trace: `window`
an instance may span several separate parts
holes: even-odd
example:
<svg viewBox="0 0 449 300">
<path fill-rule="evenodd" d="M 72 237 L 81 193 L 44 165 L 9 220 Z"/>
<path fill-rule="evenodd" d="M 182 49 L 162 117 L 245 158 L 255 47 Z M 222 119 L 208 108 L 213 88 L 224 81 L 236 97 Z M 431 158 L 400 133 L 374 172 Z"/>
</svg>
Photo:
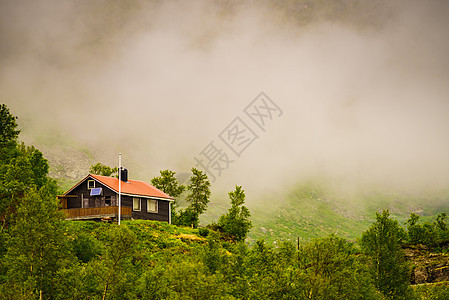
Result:
<svg viewBox="0 0 449 300">
<path fill-rule="evenodd" d="M 147 212 L 151 212 L 156 213 L 158 212 L 158 205 L 157 200 L 151 199 L 147 199 Z"/>
<path fill-rule="evenodd" d="M 105 196 L 105 206 L 110 206 L 111 204 L 111 196 Z"/>
<path fill-rule="evenodd" d="M 90 189 L 95 188 L 95 181 L 93 180 L 88 180 L 87 185 L 88 187 L 86 188 Z"/>
<path fill-rule="evenodd" d="M 139 198 L 133 198 L 133 210 L 136 211 L 140 211 L 141 209 L 141 199 Z"/>
</svg>

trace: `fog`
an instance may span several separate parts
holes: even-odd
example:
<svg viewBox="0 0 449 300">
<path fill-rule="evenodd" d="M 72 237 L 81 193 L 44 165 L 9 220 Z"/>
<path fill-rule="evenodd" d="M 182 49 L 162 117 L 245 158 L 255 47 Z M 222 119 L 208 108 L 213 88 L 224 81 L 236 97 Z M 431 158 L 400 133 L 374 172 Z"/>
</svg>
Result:
<svg viewBox="0 0 449 300">
<path fill-rule="evenodd" d="M 343 189 L 371 185 L 403 189 L 426 190 L 447 188 L 449 181 L 449 25 L 449 2 L 441 0 L 423 1 L 310 1 L 183 1 L 2 1 L 0 5 L 0 102 L 7 104 L 13 114 L 18 115 L 23 137 L 45 151 L 82 145 L 93 155 L 89 161 L 116 164 L 118 151 L 130 170 L 131 178 L 149 180 L 164 168 L 182 173 L 197 165 L 196 159 L 211 141 L 233 162 L 215 178 L 214 188 L 230 191 L 237 183 L 251 192 L 279 191 L 309 178 L 325 178 Z M 232 152 L 219 136 L 237 116 L 252 129 L 257 138 L 238 155 Z M 243 111 L 262 91 L 280 108 L 266 122 L 263 130 Z M 57 142 L 44 144 L 45 137 L 57 137 Z"/>
</svg>

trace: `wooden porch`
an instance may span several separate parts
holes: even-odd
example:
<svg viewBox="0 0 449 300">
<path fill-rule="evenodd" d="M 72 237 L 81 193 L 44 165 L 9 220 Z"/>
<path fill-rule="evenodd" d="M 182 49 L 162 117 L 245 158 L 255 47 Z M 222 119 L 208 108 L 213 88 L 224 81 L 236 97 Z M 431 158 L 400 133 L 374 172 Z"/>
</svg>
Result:
<svg viewBox="0 0 449 300">
<path fill-rule="evenodd" d="M 93 219 L 114 218 L 118 218 L 118 206 L 107 206 L 105 207 L 79 208 L 67 209 L 61 209 L 66 216 L 66 220 L 80 220 Z M 121 214 L 122 218 L 130 218 L 132 214 L 132 207 L 125 207 L 121 206 Z"/>
</svg>

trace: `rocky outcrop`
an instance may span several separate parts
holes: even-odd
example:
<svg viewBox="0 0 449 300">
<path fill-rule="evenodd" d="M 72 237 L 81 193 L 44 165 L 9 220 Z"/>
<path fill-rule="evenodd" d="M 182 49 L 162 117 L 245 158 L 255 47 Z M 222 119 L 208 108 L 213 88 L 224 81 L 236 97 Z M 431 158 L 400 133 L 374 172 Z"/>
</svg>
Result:
<svg viewBox="0 0 449 300">
<path fill-rule="evenodd" d="M 447 252 L 447 244 L 446 247 L 446 251 L 435 252 L 423 245 L 408 245 L 404 247 L 405 254 L 407 258 L 412 264 L 412 271 L 411 282 L 412 284 L 433 283 L 447 281 L 449 281 L 449 255 Z"/>
</svg>

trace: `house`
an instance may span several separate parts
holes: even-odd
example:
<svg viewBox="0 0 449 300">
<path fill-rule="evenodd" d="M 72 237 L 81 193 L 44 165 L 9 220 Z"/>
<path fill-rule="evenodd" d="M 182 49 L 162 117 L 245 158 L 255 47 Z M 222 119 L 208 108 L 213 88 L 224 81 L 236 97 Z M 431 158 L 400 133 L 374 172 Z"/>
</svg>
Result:
<svg viewBox="0 0 449 300">
<path fill-rule="evenodd" d="M 110 219 L 117 220 L 118 216 L 119 192 L 119 178 L 89 174 L 83 179 L 69 190 L 63 195 L 57 197 L 60 199 L 62 211 L 65 213 L 68 220 L 91 220 Z M 175 199 L 146 182 L 134 180 L 128 180 L 128 174 L 126 169 L 122 169 L 121 178 L 121 219 L 141 219 L 163 221 L 171 223 L 171 203 Z"/>
</svg>

